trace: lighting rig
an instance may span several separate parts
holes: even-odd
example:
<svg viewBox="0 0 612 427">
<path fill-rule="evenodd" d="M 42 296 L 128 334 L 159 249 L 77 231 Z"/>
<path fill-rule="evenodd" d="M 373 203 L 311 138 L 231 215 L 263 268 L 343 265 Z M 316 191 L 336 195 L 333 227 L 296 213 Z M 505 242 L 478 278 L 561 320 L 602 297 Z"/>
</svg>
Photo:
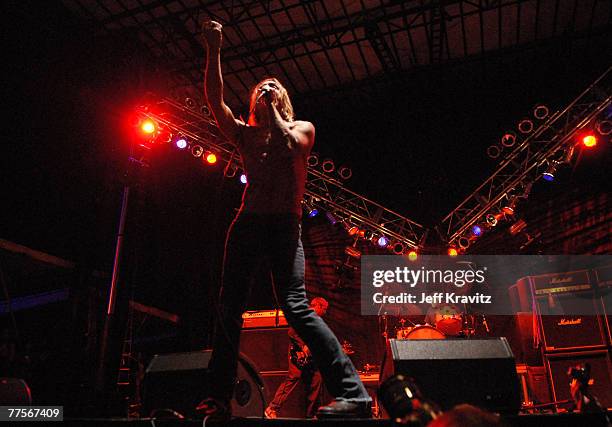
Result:
<svg viewBox="0 0 612 427">
<path fill-rule="evenodd" d="M 489 157 L 496 158 L 501 156 L 503 151 L 507 152 L 492 175 L 443 219 L 438 231 L 443 239 L 448 243 L 450 256 L 466 250 L 474 240 L 504 219 L 513 217 L 518 202 L 528 197 L 533 184 L 541 178 L 548 182 L 553 181 L 558 168 L 571 163 L 575 149 L 580 146 L 588 148 L 595 146 L 597 142 L 596 133 L 609 138 L 612 128 L 609 113 L 612 102 L 612 67 L 610 67 L 591 85 L 563 109 L 552 113 L 543 105 L 536 106 L 533 111 L 533 118 L 524 118 L 517 126 L 518 132 L 506 132 L 498 145 L 493 145 L 486 150 Z"/>
<path fill-rule="evenodd" d="M 415 255 L 422 247 L 426 239 L 427 231 L 423 226 L 377 203 L 346 188 L 342 181 L 348 180 L 352 175 L 351 169 L 346 166 L 335 167 L 333 160 L 327 158 L 320 160 L 318 154 L 313 153 L 308 157 L 307 179 L 303 204 L 307 216 L 312 217 L 324 212 L 329 221 L 333 223 L 341 223 L 350 234 L 387 248 L 395 254 Z M 208 160 L 213 154 L 216 161 L 225 164 L 224 175 L 229 178 L 239 174 L 242 184 L 248 181 L 239 155 L 234 146 L 222 136 L 206 106 L 199 107 L 191 98 L 187 98 L 183 104 L 169 98 L 160 98 L 150 95 L 150 101 L 140 107 L 137 112 L 141 129 L 148 134 L 145 145 L 153 146 L 160 137 L 163 143 L 172 142 L 180 149 L 189 150 L 194 157 L 202 157 Z M 152 122 L 154 127 L 145 131 L 143 127 L 148 120 Z"/>
</svg>

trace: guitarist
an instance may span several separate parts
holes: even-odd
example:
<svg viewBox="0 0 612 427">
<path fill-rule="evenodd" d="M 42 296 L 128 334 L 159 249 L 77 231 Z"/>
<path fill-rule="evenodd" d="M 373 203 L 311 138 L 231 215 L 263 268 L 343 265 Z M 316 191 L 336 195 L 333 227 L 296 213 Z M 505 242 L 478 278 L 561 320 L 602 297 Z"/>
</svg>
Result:
<svg viewBox="0 0 612 427">
<path fill-rule="evenodd" d="M 273 399 L 265 411 L 266 418 L 276 418 L 278 412 L 298 383 L 301 380 L 305 386 L 308 404 L 306 414 L 306 418 L 314 418 L 318 407 L 322 383 L 321 374 L 315 365 L 308 347 L 304 342 L 297 334 L 293 328 L 289 328 L 288 334 L 290 339 L 289 355 L 288 374 L 286 378 L 277 390 Z M 321 318 L 326 312 L 329 304 L 323 297 L 316 297 L 311 301 L 310 306 Z"/>
</svg>

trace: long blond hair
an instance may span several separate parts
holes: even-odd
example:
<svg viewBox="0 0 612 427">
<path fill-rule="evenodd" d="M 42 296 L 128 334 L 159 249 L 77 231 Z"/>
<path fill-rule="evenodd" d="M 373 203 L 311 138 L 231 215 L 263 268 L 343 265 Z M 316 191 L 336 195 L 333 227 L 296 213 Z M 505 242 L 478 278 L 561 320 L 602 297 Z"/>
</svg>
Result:
<svg viewBox="0 0 612 427">
<path fill-rule="evenodd" d="M 279 88 L 280 96 L 278 104 L 278 109 L 280 114 L 283 119 L 290 122 L 294 120 L 294 112 L 290 98 L 286 89 L 279 80 L 273 77 L 269 77 L 262 80 L 253 86 L 250 92 L 250 100 L 249 113 L 255 120 L 257 123 L 256 106 L 258 93 L 257 92 L 260 86 L 265 82 L 274 82 Z M 249 121 L 250 123 L 250 116 Z"/>
</svg>

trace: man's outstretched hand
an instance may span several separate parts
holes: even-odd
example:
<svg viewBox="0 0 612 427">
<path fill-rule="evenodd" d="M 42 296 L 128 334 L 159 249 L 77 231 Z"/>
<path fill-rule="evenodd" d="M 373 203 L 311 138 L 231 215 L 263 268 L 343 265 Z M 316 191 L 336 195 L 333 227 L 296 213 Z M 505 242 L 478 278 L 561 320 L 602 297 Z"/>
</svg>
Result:
<svg viewBox="0 0 612 427">
<path fill-rule="evenodd" d="M 202 24 L 202 34 L 205 41 L 209 47 L 220 47 L 222 38 L 222 30 L 223 26 L 218 22 L 210 20 L 205 20 Z"/>
</svg>

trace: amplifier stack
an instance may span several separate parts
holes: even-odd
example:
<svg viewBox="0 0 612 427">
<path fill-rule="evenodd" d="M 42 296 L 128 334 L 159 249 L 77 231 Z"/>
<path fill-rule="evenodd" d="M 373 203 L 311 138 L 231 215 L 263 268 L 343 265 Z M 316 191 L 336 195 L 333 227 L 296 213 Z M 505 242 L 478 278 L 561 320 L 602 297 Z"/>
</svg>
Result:
<svg viewBox="0 0 612 427">
<path fill-rule="evenodd" d="M 550 399 L 556 402 L 571 399 L 569 386 L 568 369 L 577 365 L 590 364 L 592 381 L 590 389 L 604 407 L 612 408 L 612 375 L 610 321 L 610 298 L 609 294 L 612 290 L 612 266 L 593 270 L 583 270 L 526 277 L 519 280 L 511 289 L 511 297 L 514 301 L 517 311 L 522 312 L 517 316 L 520 342 L 523 347 L 528 347 L 530 339 L 539 344 L 541 361 L 546 372 L 550 391 Z M 526 363 L 533 361 L 534 357 L 526 357 Z M 523 353 L 529 355 L 528 350 Z"/>
</svg>

